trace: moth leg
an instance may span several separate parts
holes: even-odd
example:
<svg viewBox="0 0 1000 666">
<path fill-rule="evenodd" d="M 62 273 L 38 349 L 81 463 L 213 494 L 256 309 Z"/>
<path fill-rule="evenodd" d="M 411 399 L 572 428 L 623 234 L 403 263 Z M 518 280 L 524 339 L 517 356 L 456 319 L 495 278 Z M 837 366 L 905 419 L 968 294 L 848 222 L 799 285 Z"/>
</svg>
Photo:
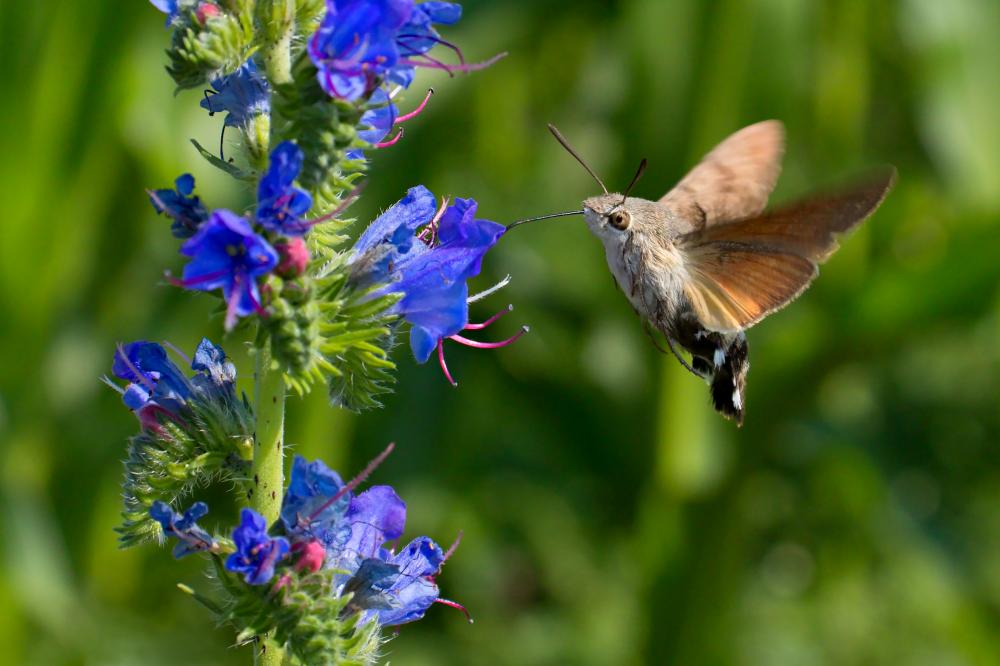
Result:
<svg viewBox="0 0 1000 666">
<path fill-rule="evenodd" d="M 648 322 L 643 321 L 643 329 L 646 334 L 654 346 L 660 353 L 667 354 L 668 352 L 661 347 L 656 338 L 648 323 Z"/>
<path fill-rule="evenodd" d="M 666 337 L 670 350 L 682 366 L 692 374 L 700 379 L 705 379 L 705 376 L 694 369 L 683 357 L 675 347 L 675 342 L 671 337 L 667 336 Z"/>
</svg>

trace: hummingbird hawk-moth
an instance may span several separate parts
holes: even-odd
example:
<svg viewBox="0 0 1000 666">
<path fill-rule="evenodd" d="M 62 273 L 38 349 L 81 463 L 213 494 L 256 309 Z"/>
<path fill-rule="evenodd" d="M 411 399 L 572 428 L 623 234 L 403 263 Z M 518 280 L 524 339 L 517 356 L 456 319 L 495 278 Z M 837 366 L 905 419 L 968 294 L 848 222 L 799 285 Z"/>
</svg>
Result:
<svg viewBox="0 0 1000 666">
<path fill-rule="evenodd" d="M 676 186 L 656 202 L 627 195 L 645 168 L 645 159 L 624 194 L 609 193 L 604 184 L 552 125 L 550 131 L 599 183 L 604 193 L 583 201 L 583 210 L 556 215 L 583 214 L 591 232 L 604 244 L 609 270 L 639 316 L 663 335 L 673 353 L 685 368 L 708 382 L 714 409 L 741 425 L 744 419 L 746 375 L 749 369 L 746 330 L 796 299 L 818 275 L 818 266 L 836 250 L 838 235 L 848 232 L 873 213 L 894 183 L 895 169 L 888 167 L 834 193 L 810 197 L 766 211 L 765 207 L 779 175 L 784 147 L 783 124 L 770 119 L 738 130 L 709 152 Z M 678 347 L 690 353 L 690 363 L 678 352 Z"/>
</svg>

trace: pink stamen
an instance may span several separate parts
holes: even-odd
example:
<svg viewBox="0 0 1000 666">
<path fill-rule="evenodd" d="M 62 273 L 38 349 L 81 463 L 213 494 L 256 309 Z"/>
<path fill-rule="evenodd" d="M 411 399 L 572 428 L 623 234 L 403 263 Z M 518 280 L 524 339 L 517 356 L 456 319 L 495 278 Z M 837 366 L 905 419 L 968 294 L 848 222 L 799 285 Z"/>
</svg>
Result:
<svg viewBox="0 0 1000 666">
<path fill-rule="evenodd" d="M 397 118 L 394 124 L 399 124 L 407 121 L 419 115 L 424 109 L 434 93 L 434 88 L 429 88 L 422 102 L 411 112 Z"/>
<path fill-rule="evenodd" d="M 457 56 L 463 65 L 465 62 L 464 55 L 460 48 L 456 45 L 439 37 L 435 37 L 428 35 L 406 34 L 400 34 L 397 39 L 406 40 L 413 40 L 428 39 L 453 51 Z M 425 53 L 418 53 L 408 46 L 404 45 L 412 52 L 403 55 L 425 55 Z"/>
<path fill-rule="evenodd" d="M 234 327 L 238 317 L 237 310 L 241 296 L 240 287 L 241 276 L 238 272 L 234 277 L 232 288 L 227 304 L 226 313 L 224 323 L 224 329 L 228 332 Z"/>
<path fill-rule="evenodd" d="M 457 387 L 458 383 L 455 381 L 450 373 L 445 360 L 443 346 L 443 339 L 438 342 L 437 348 L 439 364 L 447 380 L 453 387 Z"/>
<path fill-rule="evenodd" d="M 137 377 L 139 382 L 144 385 L 152 392 L 155 388 L 156 385 L 142 372 L 138 368 L 128 357 L 125 353 L 124 347 L 121 343 L 117 343 L 116 349 L 119 356 L 128 369 Z"/>
<path fill-rule="evenodd" d="M 150 198 L 162 211 L 166 211 L 167 208 L 163 202 L 159 197 L 154 190 L 146 189 L 146 193 Z"/>
<path fill-rule="evenodd" d="M 507 309 L 502 310 L 491 317 L 484 322 L 479 324 L 468 323 L 465 327 L 465 330 L 480 330 L 484 329 L 505 315 L 513 310 L 513 305 L 508 305 Z"/>
<path fill-rule="evenodd" d="M 183 359 L 186 363 L 190 365 L 192 361 L 190 357 L 188 356 L 174 345 L 168 341 L 163 341 L 162 344 Z"/>
<path fill-rule="evenodd" d="M 389 140 L 374 144 L 374 148 L 385 148 L 390 147 L 396 144 L 404 135 L 404 131 L 401 126 L 396 136 Z"/>
<path fill-rule="evenodd" d="M 166 280 L 173 286 L 184 288 L 188 288 L 224 277 L 229 273 L 225 270 L 205 274 L 194 278 L 186 279 L 178 279 L 173 277 L 169 272 L 165 273 Z"/>
<path fill-rule="evenodd" d="M 456 72 L 467 73 L 484 69 L 491 66 L 509 54 L 507 52 L 503 52 L 485 61 L 477 63 L 465 63 L 457 65 L 448 65 L 422 54 L 422 57 L 426 58 L 428 62 L 417 61 L 410 59 L 404 59 L 400 61 L 401 65 L 415 67 L 425 67 L 444 70 L 450 73 Z"/>
<path fill-rule="evenodd" d="M 456 602 L 442 598 L 434 599 L 434 603 L 438 603 L 458 610 L 463 613 L 470 624 L 474 624 L 474 620 L 466 608 Z"/>
<path fill-rule="evenodd" d="M 530 330 L 528 326 L 523 326 L 521 330 L 513 336 L 505 340 L 498 342 L 482 342 L 471 340 L 459 335 L 454 335 L 448 337 L 452 340 L 458 343 L 470 347 L 480 349 L 495 349 L 504 347 L 513 343 Z"/>
<path fill-rule="evenodd" d="M 442 567 L 446 563 L 456 550 L 460 544 L 464 535 L 464 531 L 460 530 L 457 535 L 455 540 L 452 544 L 444 554 L 441 565 Z M 439 569 L 440 572 L 440 566 Z"/>
<path fill-rule="evenodd" d="M 334 504 L 346 494 L 350 492 L 366 479 L 392 452 L 395 447 L 395 443 L 390 443 L 385 449 L 364 468 L 361 473 L 340 489 L 337 493 L 321 506 L 312 514 L 307 519 L 309 523 L 316 519 L 325 510 Z"/>
</svg>

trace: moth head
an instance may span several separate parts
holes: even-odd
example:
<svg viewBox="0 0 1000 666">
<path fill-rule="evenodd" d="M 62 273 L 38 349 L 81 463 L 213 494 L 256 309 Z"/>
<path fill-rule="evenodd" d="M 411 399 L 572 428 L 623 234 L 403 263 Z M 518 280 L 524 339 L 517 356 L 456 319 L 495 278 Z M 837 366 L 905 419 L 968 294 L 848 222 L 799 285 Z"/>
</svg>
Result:
<svg viewBox="0 0 1000 666">
<path fill-rule="evenodd" d="M 633 223 L 632 199 L 623 198 L 621 194 L 613 193 L 590 198 L 584 201 L 583 206 L 585 218 L 592 232 L 599 236 L 613 236 L 623 234 L 629 230 Z"/>
</svg>

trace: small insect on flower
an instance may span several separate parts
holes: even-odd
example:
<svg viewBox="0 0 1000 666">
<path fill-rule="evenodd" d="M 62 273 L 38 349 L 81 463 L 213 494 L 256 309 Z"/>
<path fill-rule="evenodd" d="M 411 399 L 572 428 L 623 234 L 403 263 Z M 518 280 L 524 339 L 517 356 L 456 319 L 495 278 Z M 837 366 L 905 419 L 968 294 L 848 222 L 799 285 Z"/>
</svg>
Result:
<svg viewBox="0 0 1000 666">
<path fill-rule="evenodd" d="M 176 179 L 175 183 L 176 189 L 160 189 L 153 191 L 147 191 L 151 202 L 157 213 L 164 214 L 173 219 L 171 226 L 171 232 L 176 238 L 185 239 L 189 238 L 195 234 L 200 226 L 208 219 L 209 213 L 198 196 L 193 195 L 195 180 L 191 174 L 183 174 Z"/>
<path fill-rule="evenodd" d="M 282 537 L 274 538 L 269 537 L 265 518 L 251 509 L 244 508 L 241 512 L 241 524 L 233 530 L 232 537 L 237 550 L 226 559 L 225 568 L 230 571 L 243 574 L 245 582 L 252 585 L 262 585 L 268 583 L 274 576 L 275 565 L 288 555 L 290 548 L 289 541 Z"/>
<path fill-rule="evenodd" d="M 278 264 L 278 254 L 266 240 L 254 232 L 247 220 L 228 210 L 221 209 L 213 212 L 207 222 L 181 248 L 180 253 L 192 258 L 184 268 L 182 280 L 170 280 L 177 286 L 200 291 L 213 291 L 221 287 L 226 304 L 225 329 L 232 330 L 238 318 L 252 313 L 265 314 L 260 302 L 260 291 L 256 279 L 271 272 Z"/>
<path fill-rule="evenodd" d="M 284 141 L 271 152 L 269 168 L 261 179 L 258 188 L 258 203 L 256 213 L 256 221 L 265 229 L 287 236 L 304 236 L 312 226 L 302 218 L 312 206 L 312 199 L 308 192 L 293 185 L 301 171 L 304 159 L 303 151 L 292 141 Z"/>
<path fill-rule="evenodd" d="M 410 342 L 413 355 L 419 363 L 425 363 L 436 349 L 442 369 L 449 381 L 455 384 L 444 361 L 443 340 L 449 339 L 469 347 L 489 349 L 506 346 L 527 332 L 527 328 L 507 340 L 494 343 L 477 342 L 459 334 L 464 330 L 482 330 L 510 311 L 509 307 L 481 324 L 470 324 L 468 306 L 470 299 L 466 282 L 480 273 L 483 258 L 505 232 L 504 226 L 488 220 L 476 219 L 477 203 L 471 199 L 456 199 L 453 205 L 446 200 L 438 207 L 433 194 L 422 185 L 410 189 L 405 197 L 373 222 L 357 241 L 351 254 L 352 281 L 360 287 L 384 284 L 375 294 L 401 293 L 402 297 L 393 307 L 393 312 L 402 316 L 411 324 Z"/>
<path fill-rule="evenodd" d="M 149 509 L 150 516 L 160 524 L 165 535 L 176 538 L 178 542 L 173 549 L 173 556 L 178 559 L 191 553 L 212 550 L 215 546 L 214 540 L 209 533 L 197 525 L 196 521 L 208 514 L 208 506 L 203 502 L 197 502 L 191 505 L 182 515 L 176 512 L 167 504 L 161 501 L 155 501 Z"/>
</svg>

